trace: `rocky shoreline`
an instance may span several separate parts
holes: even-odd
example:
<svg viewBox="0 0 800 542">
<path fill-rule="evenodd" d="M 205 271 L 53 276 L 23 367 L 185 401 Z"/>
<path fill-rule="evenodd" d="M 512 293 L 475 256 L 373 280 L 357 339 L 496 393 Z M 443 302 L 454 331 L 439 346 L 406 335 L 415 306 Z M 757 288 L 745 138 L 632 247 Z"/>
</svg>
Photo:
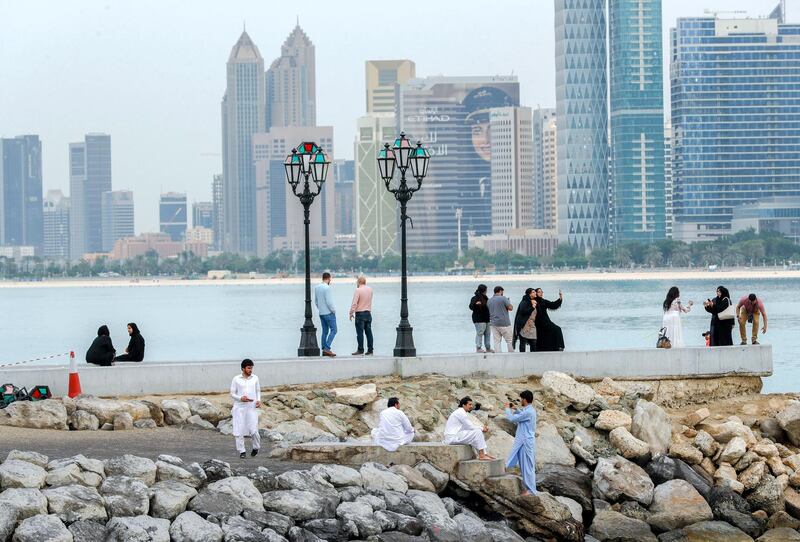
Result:
<svg viewBox="0 0 800 542">
<path fill-rule="evenodd" d="M 395 466 L 390 470 L 377 463 L 351 463 L 345 455 L 316 454 L 315 461 L 339 462 L 271 477 L 296 482 L 280 482 L 268 491 L 306 491 L 293 506 L 312 501 L 323 516 L 298 519 L 295 526 L 321 539 L 517 540 L 521 534 L 539 539 L 589 540 L 676 541 L 800 540 L 800 403 L 790 396 L 757 396 L 761 381 L 740 377 L 692 382 L 618 382 L 608 379 L 588 385 L 561 373 L 549 372 L 541 380 L 455 379 L 433 375 L 409 380 L 382 379 L 345 385 L 284 388 L 263 391 L 262 435 L 272 457 L 287 458 L 298 444 L 326 445 L 346 441 L 365 443 L 388 396 L 397 396 L 417 431 L 419 441 L 439 442 L 445 419 L 460 396 L 469 395 L 484 404 L 475 421 L 491 426 L 487 441 L 490 453 L 504 458 L 513 440 L 514 426 L 505 419 L 499 406 L 525 388 L 533 390 L 539 418 L 537 429 L 537 473 L 540 498 L 525 501 L 514 494 L 514 473 L 473 479 L 458 469 L 446 473 L 427 463 Z M 230 432 L 228 398 L 221 396 L 116 400 L 87 397 L 12 405 L 0 414 L 0 424 L 76 430 L 145 428 L 166 425 Z M 219 529 L 226 540 L 240 540 L 225 531 L 227 523 L 254 522 L 245 508 L 235 513 L 201 513 L 188 505 L 216 482 L 206 469 L 219 463 L 185 465 L 178 459 L 163 455 L 155 463 L 155 478 L 143 480 L 151 510 L 143 513 L 143 496 L 136 514 L 114 515 L 102 487 L 117 471 L 84 458 L 72 461 L 67 485 L 97 488 L 107 513 L 104 529 L 113 529 L 125 518 L 153 515 L 152 492 L 176 481 L 198 492 L 187 499 L 188 510 Z M 419 508 L 439 510 L 436 522 L 452 527 L 441 512 L 443 506 L 455 528 L 442 531 L 432 519 L 413 533 L 390 528 L 375 497 L 374 488 L 365 486 L 364 469 L 404 479 L 406 488 L 399 492 Z M 350 503 L 372 504 L 371 519 L 384 525 L 380 533 L 345 526 L 344 514 L 358 511 L 366 523 L 367 507 Z M 51 472 L 69 466 L 45 461 L 39 492 L 47 499 L 47 514 L 55 514 L 45 493 L 62 486 L 50 487 Z M 0 467 L 0 504 L 9 489 L 2 474 L 8 463 L 31 461 L 34 455 L 15 452 Z M 242 478 L 254 483 L 258 492 L 244 491 L 268 508 L 265 488 L 251 477 L 239 476 L 221 467 L 229 479 Z M 339 486 L 323 474 L 327 468 L 349 473 L 354 484 Z M 436 494 L 465 498 L 481 505 L 472 511 Z M 314 540 L 300 531 L 284 532 L 269 528 L 290 540 Z M 318 499 L 334 495 L 320 480 L 332 485 L 339 498 L 337 505 L 325 505 Z M 476 514 L 488 510 L 498 521 L 487 521 Z M 335 521 L 339 531 L 320 531 L 323 519 L 331 530 Z M 77 521 L 59 520 L 67 530 Z M 176 514 L 165 528 L 175 530 Z"/>
</svg>

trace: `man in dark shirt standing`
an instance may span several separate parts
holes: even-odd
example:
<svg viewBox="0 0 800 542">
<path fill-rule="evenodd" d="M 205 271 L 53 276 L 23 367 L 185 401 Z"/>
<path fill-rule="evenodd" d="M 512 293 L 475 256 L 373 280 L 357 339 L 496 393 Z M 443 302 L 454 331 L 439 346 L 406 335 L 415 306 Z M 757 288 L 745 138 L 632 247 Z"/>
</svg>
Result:
<svg viewBox="0 0 800 542">
<path fill-rule="evenodd" d="M 505 340 L 507 348 L 507 352 L 513 352 L 513 328 L 510 320 L 509 313 L 513 310 L 513 306 L 508 298 L 504 296 L 504 289 L 500 286 L 494 287 L 494 295 L 488 302 L 493 341 L 496 352 L 502 352 L 501 340 Z"/>
</svg>

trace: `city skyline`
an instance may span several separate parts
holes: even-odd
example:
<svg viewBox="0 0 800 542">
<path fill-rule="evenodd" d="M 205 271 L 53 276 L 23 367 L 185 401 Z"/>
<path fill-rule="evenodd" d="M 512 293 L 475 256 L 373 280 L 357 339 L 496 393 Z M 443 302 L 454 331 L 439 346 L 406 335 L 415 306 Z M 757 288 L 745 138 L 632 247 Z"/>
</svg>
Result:
<svg viewBox="0 0 800 542">
<path fill-rule="evenodd" d="M 38 134 L 42 142 L 44 190 L 60 189 L 69 195 L 68 144 L 91 132 L 108 133 L 114 140 L 113 178 L 116 186 L 131 188 L 137 194 L 136 231 L 157 231 L 157 196 L 163 191 L 187 192 L 189 202 L 211 200 L 209 178 L 223 170 L 219 147 L 219 98 L 224 91 L 224 61 L 241 30 L 242 20 L 265 59 L 274 59 L 297 20 L 316 47 L 317 83 L 317 125 L 333 125 L 339 158 L 352 158 L 357 118 L 363 115 L 365 60 L 406 57 L 416 63 L 418 77 L 504 75 L 515 74 L 520 79 L 521 105 L 549 107 L 555 106 L 553 15 L 552 2 L 540 2 L 532 17 L 504 18 L 502 24 L 475 18 L 478 2 L 460 2 L 457 11 L 446 1 L 429 7 L 415 34 L 425 39 L 409 40 L 401 30 L 386 26 L 378 17 L 354 16 L 337 22 L 337 34 L 326 31 L 333 15 L 342 13 L 341 6 L 317 6 L 313 12 L 276 12 L 252 1 L 230 5 L 199 4 L 201 8 L 187 11 L 179 6 L 164 10 L 159 18 L 147 17 L 142 5 L 108 5 L 98 2 L 82 3 L 79 9 L 35 2 L 3 8 L 9 16 L 0 19 L 0 30 L 6 38 L 0 60 L 9 81 L 0 91 L 0 137 L 12 138 L 22 134 Z M 678 16 L 701 15 L 704 7 L 726 10 L 748 9 L 751 16 L 765 16 L 772 7 L 751 1 L 708 1 L 700 5 L 684 0 L 664 3 L 664 39 Z M 49 92 L 50 85 L 42 83 L 41 73 L 47 73 L 61 86 L 58 93 Z M 176 65 L 164 63 L 164 49 L 172 56 L 186 55 L 187 61 Z M 39 29 L 28 36 L 13 32 L 11 23 Z M 450 28 L 462 28 L 465 32 L 442 32 L 440 22 L 446 19 Z M 45 31 L 54 38 L 46 46 L 36 37 Z M 193 92 L 163 92 L 189 85 Z M 796 1 L 789 1 L 789 17 L 792 21 Z M 129 76 L 132 70 L 139 75 L 132 85 Z M 81 82 L 91 76 L 94 84 L 87 86 Z M 184 29 L 179 33 L 172 32 L 177 23 Z M 529 32 L 532 24 L 542 31 L 538 33 Z M 480 34 L 480 44 L 468 40 Z"/>
</svg>

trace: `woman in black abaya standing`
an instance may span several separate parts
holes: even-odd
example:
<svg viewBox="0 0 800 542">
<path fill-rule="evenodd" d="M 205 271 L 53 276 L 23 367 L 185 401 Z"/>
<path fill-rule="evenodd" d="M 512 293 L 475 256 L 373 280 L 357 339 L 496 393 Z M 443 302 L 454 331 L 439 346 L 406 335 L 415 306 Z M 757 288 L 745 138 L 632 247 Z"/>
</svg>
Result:
<svg viewBox="0 0 800 542">
<path fill-rule="evenodd" d="M 537 351 L 563 351 L 565 347 L 562 331 L 560 327 L 551 321 L 548 312 L 550 310 L 556 310 L 560 308 L 563 301 L 563 293 L 559 290 L 559 299 L 555 301 L 544 300 L 542 288 L 536 289 L 537 315 L 536 319 L 537 339 Z"/>
<path fill-rule="evenodd" d="M 530 352 L 536 351 L 537 347 L 537 336 L 535 324 L 536 312 L 535 301 L 532 299 L 535 295 L 535 289 L 528 288 L 518 306 L 514 322 L 512 347 L 516 349 L 517 342 L 519 342 L 519 352 L 525 352 L 527 347 Z"/>
<path fill-rule="evenodd" d="M 720 320 L 719 315 L 728 308 L 731 303 L 729 291 L 724 286 L 719 286 L 716 291 L 716 296 L 713 300 L 709 299 L 704 302 L 704 309 L 712 315 L 710 327 L 710 346 L 733 346 L 732 331 L 736 318 L 724 319 Z"/>
</svg>

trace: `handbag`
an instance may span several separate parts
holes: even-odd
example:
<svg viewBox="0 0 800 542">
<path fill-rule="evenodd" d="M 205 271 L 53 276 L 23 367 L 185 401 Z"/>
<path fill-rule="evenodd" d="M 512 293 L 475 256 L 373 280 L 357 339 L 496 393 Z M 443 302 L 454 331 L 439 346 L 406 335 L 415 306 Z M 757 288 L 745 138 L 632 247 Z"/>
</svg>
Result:
<svg viewBox="0 0 800 542">
<path fill-rule="evenodd" d="M 728 300 L 728 306 L 722 311 L 718 315 L 718 320 L 733 320 L 736 316 L 736 310 L 729 298 L 724 298 Z"/>
<path fill-rule="evenodd" d="M 671 348 L 671 343 L 670 339 L 666 335 L 666 328 L 661 328 L 656 344 L 656 348 L 669 349 Z"/>
</svg>

